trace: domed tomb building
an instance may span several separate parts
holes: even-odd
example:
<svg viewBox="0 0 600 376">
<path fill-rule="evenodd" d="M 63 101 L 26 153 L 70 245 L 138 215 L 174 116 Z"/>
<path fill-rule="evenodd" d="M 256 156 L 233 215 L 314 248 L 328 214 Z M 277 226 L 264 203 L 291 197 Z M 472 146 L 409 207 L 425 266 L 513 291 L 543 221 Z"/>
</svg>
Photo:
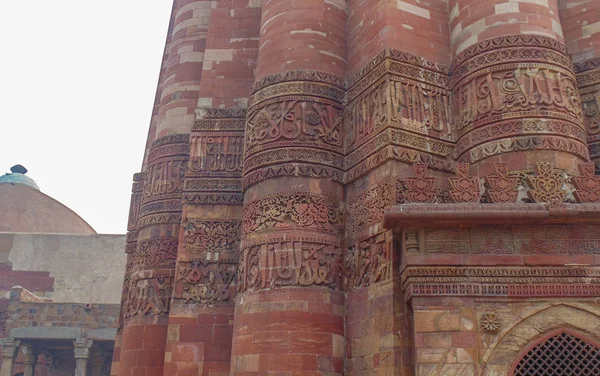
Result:
<svg viewBox="0 0 600 376">
<path fill-rule="evenodd" d="M 58 201 L 42 192 L 34 180 L 27 175 L 27 169 L 20 165 L 14 165 L 10 173 L 0 176 L 0 297 L 0 331 L 3 349 L 0 376 L 24 375 L 29 376 L 88 375 L 109 376 L 118 319 L 122 279 L 126 260 L 122 252 L 125 242 L 124 235 L 100 235 L 79 215 Z"/>
</svg>

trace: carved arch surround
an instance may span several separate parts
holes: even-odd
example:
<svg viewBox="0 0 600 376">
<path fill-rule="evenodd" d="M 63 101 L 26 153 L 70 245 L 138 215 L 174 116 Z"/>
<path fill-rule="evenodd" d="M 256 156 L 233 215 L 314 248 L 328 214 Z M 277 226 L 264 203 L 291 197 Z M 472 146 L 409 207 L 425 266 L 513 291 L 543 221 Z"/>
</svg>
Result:
<svg viewBox="0 0 600 376">
<path fill-rule="evenodd" d="M 481 375 L 488 376 L 511 376 L 515 364 L 531 349 L 545 340 L 561 332 L 566 332 L 596 346 L 600 343 L 600 309 L 597 305 L 590 302 L 590 306 L 583 305 L 558 304 L 538 311 L 520 321 L 502 334 L 493 348 L 482 357 L 485 365 Z M 592 304 L 596 307 L 591 308 Z"/>
</svg>

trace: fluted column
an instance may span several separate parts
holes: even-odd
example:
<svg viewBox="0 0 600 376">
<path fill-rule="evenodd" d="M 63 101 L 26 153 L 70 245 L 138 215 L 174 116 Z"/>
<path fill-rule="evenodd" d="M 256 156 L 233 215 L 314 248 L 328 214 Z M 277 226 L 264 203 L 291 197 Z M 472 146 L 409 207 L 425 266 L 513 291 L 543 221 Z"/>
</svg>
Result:
<svg viewBox="0 0 600 376">
<path fill-rule="evenodd" d="M 481 176 L 493 172 L 493 162 L 507 162 L 511 169 L 532 169 L 537 162 L 548 162 L 574 173 L 578 163 L 588 159 L 585 130 L 583 126 L 581 105 L 571 59 L 563 41 L 556 0 L 549 0 L 546 5 L 541 3 L 455 0 L 450 3 L 450 20 L 452 47 L 454 56 L 451 75 L 451 85 L 453 92 L 453 116 L 458 138 L 456 152 L 457 161 L 475 164 Z"/>
<path fill-rule="evenodd" d="M 263 375 L 267 372 L 296 370 L 312 374 L 342 375 L 343 366 L 343 295 L 341 291 L 341 254 L 340 233 L 342 222 L 340 207 L 343 198 L 342 173 L 344 124 L 342 115 L 343 85 L 346 63 L 345 22 L 347 13 L 343 3 L 330 1 L 292 2 L 281 0 L 263 1 L 257 77 L 250 100 L 246 124 L 244 174 L 244 210 L 242 224 L 242 257 L 240 264 L 234 322 L 231 375 Z"/>
<path fill-rule="evenodd" d="M 137 234 L 137 242 L 132 258 L 130 284 L 126 306 L 123 313 L 123 330 L 119 376 L 142 375 L 154 375 L 162 373 L 166 344 L 168 317 L 174 279 L 182 211 L 181 199 L 183 188 L 183 181 L 189 155 L 189 134 L 178 134 L 159 138 L 152 145 L 148 160 L 139 212 L 139 218 L 136 224 Z"/>
</svg>

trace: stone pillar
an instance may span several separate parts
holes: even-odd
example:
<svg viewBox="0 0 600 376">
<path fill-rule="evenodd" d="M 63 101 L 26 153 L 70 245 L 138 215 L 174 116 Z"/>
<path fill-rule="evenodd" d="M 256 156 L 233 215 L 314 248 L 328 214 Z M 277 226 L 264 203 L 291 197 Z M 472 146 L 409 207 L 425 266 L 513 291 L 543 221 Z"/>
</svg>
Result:
<svg viewBox="0 0 600 376">
<path fill-rule="evenodd" d="M 344 126 L 342 104 L 344 96 L 343 83 L 346 66 L 346 3 L 321 0 L 306 2 L 291 2 L 284 0 L 263 1 L 260 47 L 257 69 L 258 80 L 250 99 L 246 124 L 244 174 L 244 210 L 242 222 L 242 256 L 239 269 L 231 364 L 231 375 L 263 375 L 268 372 L 297 370 L 312 375 L 341 375 L 343 370 L 344 324 L 343 294 L 341 290 L 341 248 L 340 235 L 342 222 L 340 207 L 343 197 L 342 175 Z"/>
<path fill-rule="evenodd" d="M 81 338 L 74 341 L 74 353 L 76 365 L 75 372 L 74 376 L 87 376 L 87 368 L 91 353 L 91 349 L 93 341 L 85 338 Z"/>
<path fill-rule="evenodd" d="M 0 369 L 0 376 L 12 376 L 13 374 L 14 363 L 19 349 L 20 344 L 20 340 L 12 338 L 3 338 L 1 344 L 2 342 L 2 366 Z"/>
<path fill-rule="evenodd" d="M 151 372 L 162 373 L 166 345 L 168 318 L 174 280 L 179 234 L 182 215 L 182 199 L 183 184 L 190 147 L 188 134 L 179 134 L 159 138 L 152 145 L 148 160 L 148 168 L 145 173 L 145 178 L 139 213 L 139 218 L 136 224 L 137 238 L 136 247 L 133 252 L 130 283 L 127 304 L 123 314 L 124 324 L 119 365 L 119 376 L 130 376 L 138 372 Z"/>
<path fill-rule="evenodd" d="M 24 355 L 23 359 L 24 367 L 24 373 L 23 371 L 24 376 L 35 376 L 35 369 L 37 361 L 37 357 L 38 355 L 35 351 L 34 346 L 28 343 L 24 343 L 21 348 Z"/>
<path fill-rule="evenodd" d="M 545 6 L 541 3 L 455 0 L 451 4 L 452 47 L 454 56 L 450 83 L 454 96 L 453 113 L 457 136 L 456 156 L 459 162 L 471 163 L 479 170 L 480 177 L 493 173 L 493 162 L 506 162 L 512 170 L 532 169 L 537 162 L 548 162 L 571 173 L 576 173 L 578 163 L 589 159 L 582 116 L 581 103 L 571 59 L 563 41 L 556 0 L 549 0 Z"/>
<path fill-rule="evenodd" d="M 173 10 L 173 30 L 168 43 L 168 57 L 162 82 L 160 103 L 156 126 L 156 139 L 171 134 L 189 133 L 195 120 L 195 110 L 198 104 L 199 88 L 203 70 L 204 54 L 212 1 L 204 0 L 175 0 Z"/>
<path fill-rule="evenodd" d="M 183 236 L 179 244 L 174 293 L 170 312 L 164 371 L 165 376 L 186 375 L 197 372 L 207 375 L 229 375 L 231 356 L 231 340 L 236 288 L 236 272 L 240 256 L 240 236 L 242 212 L 242 170 L 245 118 L 250 86 L 253 82 L 259 43 L 260 2 L 248 0 L 215 1 L 210 14 L 207 42 L 195 121 L 190 140 L 190 162 L 185 178 L 183 198 Z"/>
</svg>

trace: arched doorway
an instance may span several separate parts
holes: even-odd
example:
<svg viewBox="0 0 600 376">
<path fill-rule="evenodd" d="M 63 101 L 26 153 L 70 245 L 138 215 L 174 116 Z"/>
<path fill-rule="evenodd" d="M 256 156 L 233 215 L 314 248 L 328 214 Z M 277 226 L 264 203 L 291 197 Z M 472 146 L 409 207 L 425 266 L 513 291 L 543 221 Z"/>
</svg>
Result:
<svg viewBox="0 0 600 376">
<path fill-rule="evenodd" d="M 523 350 L 511 368 L 510 376 L 596 376 L 600 375 L 600 348 L 593 341 L 587 340 L 572 332 L 565 330 L 559 330 L 542 337 Z"/>
</svg>

